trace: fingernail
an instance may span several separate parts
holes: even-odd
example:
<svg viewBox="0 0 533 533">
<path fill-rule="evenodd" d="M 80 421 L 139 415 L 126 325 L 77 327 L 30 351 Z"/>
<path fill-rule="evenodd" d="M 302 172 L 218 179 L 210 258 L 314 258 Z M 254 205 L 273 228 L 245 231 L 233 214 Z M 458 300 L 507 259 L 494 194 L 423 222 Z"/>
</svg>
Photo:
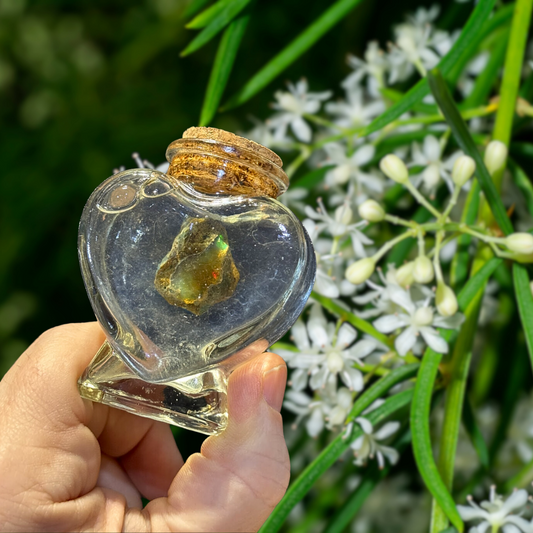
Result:
<svg viewBox="0 0 533 533">
<path fill-rule="evenodd" d="M 271 369 L 264 373 L 263 378 L 263 394 L 266 401 L 271 407 L 279 412 L 281 409 L 285 390 L 287 375 L 287 369 L 285 364 L 281 364 Z"/>
</svg>

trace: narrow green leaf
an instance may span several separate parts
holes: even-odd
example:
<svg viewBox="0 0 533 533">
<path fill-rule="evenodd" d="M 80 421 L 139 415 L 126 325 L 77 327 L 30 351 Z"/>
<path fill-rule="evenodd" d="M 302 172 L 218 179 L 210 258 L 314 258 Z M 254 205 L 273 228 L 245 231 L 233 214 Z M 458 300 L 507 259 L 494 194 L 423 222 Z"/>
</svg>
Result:
<svg viewBox="0 0 533 533">
<path fill-rule="evenodd" d="M 516 99 L 518 94 L 525 51 L 533 7 L 533 0 L 516 0 L 506 55 L 502 82 L 500 89 L 500 100 L 493 132 L 493 139 L 498 140 L 509 146 L 512 124 L 515 112 Z"/>
<path fill-rule="evenodd" d="M 294 506 L 301 501 L 319 477 L 332 466 L 347 449 L 354 440 L 362 434 L 360 427 L 356 425 L 348 438 L 343 438 L 342 434 L 336 437 L 302 473 L 291 485 L 280 502 L 260 529 L 260 533 L 275 533 L 279 531 L 288 515 Z M 412 390 L 405 390 L 387 399 L 381 406 L 369 413 L 366 417 L 374 426 L 378 424 L 410 403 L 413 395 Z M 365 394 L 371 392 L 371 388 Z"/>
<path fill-rule="evenodd" d="M 459 37 L 445 57 L 439 62 L 438 67 L 447 76 L 462 55 L 470 57 L 473 52 L 477 47 L 484 33 L 484 25 L 488 18 L 495 4 L 495 0 L 480 0 L 463 29 Z M 422 79 L 404 95 L 403 99 L 395 104 L 365 127 L 359 136 L 366 136 L 383 128 L 409 110 L 429 93 L 429 86 L 426 78 Z"/>
<path fill-rule="evenodd" d="M 388 336 L 381 333 L 374 328 L 370 323 L 347 310 L 333 300 L 325 297 L 315 292 L 311 292 L 311 297 L 322 305 L 325 309 L 338 316 L 338 317 L 351 324 L 356 328 L 363 332 L 368 334 L 387 346 L 392 347 L 393 343 Z"/>
<path fill-rule="evenodd" d="M 478 292 L 486 283 L 490 277 L 500 265 L 503 261 L 502 259 L 493 257 L 488 261 L 470 278 L 468 282 L 458 295 L 457 299 L 458 299 L 459 308 L 465 313 L 470 302 L 474 300 Z"/>
<path fill-rule="evenodd" d="M 473 108 L 481 105 L 486 102 L 498 79 L 498 73 L 503 64 L 509 35 L 509 31 L 506 29 L 502 31 L 501 37 L 496 42 L 494 48 L 491 52 L 486 66 L 476 79 L 472 91 L 468 96 L 464 102 L 464 108 Z"/>
<path fill-rule="evenodd" d="M 244 87 L 229 99 L 223 106 L 224 110 L 236 107 L 247 101 L 268 84 L 315 43 L 337 23 L 341 20 L 355 7 L 363 0 L 339 0 L 329 7 L 324 13 L 301 33 L 247 82 Z"/>
<path fill-rule="evenodd" d="M 193 53 L 206 44 L 212 39 L 228 24 L 249 4 L 251 0 L 232 0 L 225 3 L 224 8 L 217 15 L 189 44 L 180 54 L 183 57 Z"/>
<path fill-rule="evenodd" d="M 467 397 L 464 402 L 463 409 L 463 422 L 472 444 L 477 453 L 480 463 L 484 468 L 488 469 L 489 465 L 489 453 L 487 445 L 476 421 L 472 407 Z"/>
<path fill-rule="evenodd" d="M 533 186 L 531 181 L 528 176 L 520 166 L 511 159 L 508 159 L 508 166 L 511 172 L 514 181 L 524 196 L 524 198 L 529 212 L 533 217 Z"/>
<path fill-rule="evenodd" d="M 397 383 L 403 382 L 417 374 L 420 365 L 417 363 L 412 363 L 397 368 L 393 370 L 388 374 L 374 383 L 369 389 L 356 400 L 346 420 L 346 424 L 350 422 L 366 409 L 376 400 L 382 397 Z"/>
<path fill-rule="evenodd" d="M 428 79 L 431 90 L 447 122 L 451 129 L 455 139 L 462 150 L 468 155 L 473 158 L 476 164 L 476 176 L 493 214 L 496 221 L 504 233 L 508 234 L 513 232 L 513 227 L 496 187 L 472 138 L 466 124 L 461 116 L 446 84 L 441 74 L 436 68 L 428 73 Z"/>
<path fill-rule="evenodd" d="M 212 0 L 192 0 L 184 11 L 182 17 L 186 20 L 194 16 L 208 4 Z"/>
<path fill-rule="evenodd" d="M 329 521 L 323 533 L 342 533 L 358 512 L 365 501 L 374 489 L 388 474 L 391 468 L 390 464 L 380 470 L 378 464 L 374 462 L 366 468 L 363 479 L 360 484 L 352 493 L 340 508 Z M 391 445 L 401 454 L 405 448 L 411 441 L 411 434 L 408 429 Z"/>
<path fill-rule="evenodd" d="M 531 362 L 533 368 L 533 297 L 530 285 L 530 281 L 526 267 L 517 263 L 513 263 L 513 276 L 516 298 L 521 321 Z"/>
<path fill-rule="evenodd" d="M 220 15 L 228 6 L 233 0 L 218 0 L 218 1 L 203 11 L 192 20 L 186 24 L 186 28 L 191 29 L 201 29 L 205 27 L 214 20 L 220 16 Z"/>
<path fill-rule="evenodd" d="M 228 25 L 221 39 L 213 65 L 202 107 L 199 126 L 207 126 L 211 121 L 215 115 L 235 61 L 236 56 L 250 17 L 247 13 L 239 16 Z"/>
<path fill-rule="evenodd" d="M 457 511 L 453 500 L 440 474 L 434 459 L 432 451 L 429 424 L 429 414 L 434 385 L 442 355 L 427 348 L 423 357 L 415 386 L 411 411 L 411 428 L 413 435 L 413 450 L 420 473 L 425 483 L 440 507 L 452 523 L 459 531 L 463 532 L 463 523 Z M 501 263 L 501 259 L 493 258 L 486 263 L 468 282 L 458 296 L 458 303 L 462 311 L 467 311 L 471 302 L 482 288 L 497 267 Z M 447 341 L 451 338 L 452 332 L 448 330 L 440 333 Z"/>
<path fill-rule="evenodd" d="M 461 532 L 465 528 L 454 502 L 443 481 L 437 468 L 432 451 L 429 427 L 429 416 L 434 384 L 437 376 L 438 368 L 442 358 L 442 354 L 438 354 L 431 349 L 427 349 L 423 357 L 414 390 L 413 399 L 411 406 L 411 429 L 413 436 L 413 452 L 421 475 L 427 487 L 446 515 L 457 529 Z"/>
</svg>

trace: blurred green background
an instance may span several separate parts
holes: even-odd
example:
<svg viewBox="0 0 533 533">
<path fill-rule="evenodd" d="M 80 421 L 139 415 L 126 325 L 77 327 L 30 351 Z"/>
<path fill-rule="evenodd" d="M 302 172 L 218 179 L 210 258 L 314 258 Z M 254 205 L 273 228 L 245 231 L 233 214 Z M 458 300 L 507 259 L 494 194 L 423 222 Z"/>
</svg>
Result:
<svg viewBox="0 0 533 533">
<path fill-rule="evenodd" d="M 219 38 L 184 60 L 178 54 L 196 33 L 184 29 L 183 11 L 188 2 L 182 0 L 125 1 L 121 0 L 51 1 L 0 0 L 0 183 L 0 377 L 24 350 L 44 330 L 63 323 L 94 319 L 82 282 L 76 252 L 77 226 L 84 204 L 94 188 L 120 166 L 134 167 L 130 154 L 135 151 L 155 164 L 163 162 L 166 147 L 188 127 L 197 124 L 205 88 Z M 378 39 L 384 47 L 390 37 L 391 27 L 423 2 L 365 1 L 256 98 L 244 106 L 217 116 L 212 125 L 234 131 L 251 129 L 250 115 L 266 119 L 274 91 L 284 87 L 285 81 L 307 77 L 312 91 L 334 89 L 340 97 L 339 83 L 349 72 L 345 59 L 348 52 L 361 56 L 369 40 Z M 239 89 L 261 66 L 332 4 L 328 1 L 257 0 L 225 97 Z M 443 6 L 444 19 L 464 22 L 472 6 L 450 2 Z"/>
</svg>

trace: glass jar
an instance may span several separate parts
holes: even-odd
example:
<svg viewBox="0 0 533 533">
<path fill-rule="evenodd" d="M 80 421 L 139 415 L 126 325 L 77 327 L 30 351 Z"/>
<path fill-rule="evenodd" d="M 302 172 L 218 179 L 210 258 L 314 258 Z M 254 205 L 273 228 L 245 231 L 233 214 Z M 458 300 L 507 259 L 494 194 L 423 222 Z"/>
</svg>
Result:
<svg viewBox="0 0 533 533">
<path fill-rule="evenodd" d="M 233 134 L 213 128 L 191 128 L 169 146 L 166 155 L 170 165 L 167 174 L 146 168 L 127 170 L 111 176 L 94 191 L 85 206 L 79 228 L 79 257 L 83 278 L 94 312 L 108 338 L 78 382 L 81 397 L 211 435 L 224 429 L 227 423 L 227 379 L 234 367 L 257 355 L 285 334 L 299 316 L 314 285 L 316 266 L 312 243 L 296 216 L 275 198 L 287 189 L 288 182 L 279 157 L 263 146 Z"/>
</svg>

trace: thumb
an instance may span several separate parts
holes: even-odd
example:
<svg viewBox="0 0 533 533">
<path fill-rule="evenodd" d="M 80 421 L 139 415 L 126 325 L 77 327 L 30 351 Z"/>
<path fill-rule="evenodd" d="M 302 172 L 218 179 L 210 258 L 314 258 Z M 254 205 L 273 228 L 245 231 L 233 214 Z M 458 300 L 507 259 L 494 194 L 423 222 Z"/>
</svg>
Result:
<svg viewBox="0 0 533 533">
<path fill-rule="evenodd" d="M 257 531 L 283 496 L 288 485 L 290 474 L 289 456 L 284 438 L 280 412 L 286 381 L 287 372 L 285 362 L 276 354 L 266 353 L 242 365 L 230 376 L 228 387 L 229 421 L 226 429 L 221 435 L 209 437 L 204 443 L 201 452 L 190 457 L 172 483 L 167 500 L 155 500 L 144 509 L 150 514 L 152 529 L 158 530 L 172 523 L 171 529 L 182 531 Z M 163 524 L 157 522 L 165 516 Z M 163 510 L 160 505 L 170 506 Z M 169 514 L 176 519 L 169 520 Z"/>
</svg>

